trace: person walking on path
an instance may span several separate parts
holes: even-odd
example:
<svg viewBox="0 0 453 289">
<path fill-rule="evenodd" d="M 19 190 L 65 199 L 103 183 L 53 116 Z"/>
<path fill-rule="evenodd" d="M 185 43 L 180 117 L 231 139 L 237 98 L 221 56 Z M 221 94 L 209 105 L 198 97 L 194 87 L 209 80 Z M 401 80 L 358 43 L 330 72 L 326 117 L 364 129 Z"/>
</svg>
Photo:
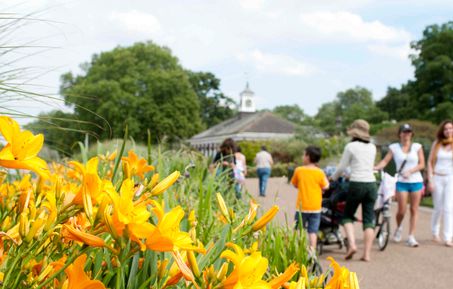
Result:
<svg viewBox="0 0 453 289">
<path fill-rule="evenodd" d="M 375 177 L 373 171 L 376 154 L 376 148 L 374 144 L 370 143 L 369 124 L 364 120 L 359 119 L 353 122 L 346 133 L 353 139 L 345 146 L 340 163 L 336 171 L 332 177 L 334 181 L 338 179 L 346 168 L 350 166 L 350 181 L 349 190 L 346 199 L 346 204 L 342 223 L 345 229 L 349 244 L 349 248 L 344 259 L 351 259 L 357 250 L 355 239 L 353 223 L 358 206 L 362 204 L 362 219 L 364 234 L 364 251 L 361 261 L 370 261 L 370 256 L 371 248 L 374 236 L 374 206 L 377 195 L 377 190 Z"/>
<path fill-rule="evenodd" d="M 321 218 L 322 196 L 324 190 L 328 189 L 329 183 L 323 171 L 317 165 L 321 157 L 321 149 L 314 146 L 308 146 L 305 150 L 303 158 L 303 166 L 297 167 L 290 182 L 298 189 L 295 218 L 297 230 L 300 226 L 300 221 L 302 221 L 302 226 L 308 233 L 310 246 L 313 252 L 315 250 L 317 241 L 317 234 L 319 229 Z"/>
<path fill-rule="evenodd" d="M 235 177 L 236 184 L 235 185 L 236 196 L 239 200 L 242 196 L 242 185 L 243 187 L 245 181 L 245 177 L 247 174 L 246 158 L 244 154 L 242 154 L 241 149 L 239 145 L 236 145 L 236 150 L 234 154 L 236 161 L 236 165 L 234 173 Z"/>
<path fill-rule="evenodd" d="M 223 173 L 226 173 L 229 182 L 232 187 L 235 183 L 234 171 L 236 168 L 236 160 L 235 156 L 236 144 L 232 138 L 228 138 L 224 140 L 220 146 L 220 150 L 216 154 L 212 162 L 209 167 L 209 170 L 214 173 L 218 176 Z"/>
<path fill-rule="evenodd" d="M 432 217 L 432 228 L 433 240 L 437 242 L 442 242 L 439 236 L 441 215 L 443 212 L 443 239 L 446 246 L 453 247 L 452 238 L 453 232 L 453 146 L 453 120 L 445 120 L 439 127 L 436 138 L 432 146 L 428 161 L 428 188 L 432 193 L 434 209 Z"/>
<path fill-rule="evenodd" d="M 408 198 L 410 199 L 410 218 L 409 235 L 407 241 L 407 245 L 411 247 L 418 247 L 418 243 L 414 237 L 418 210 L 421 198 L 421 194 L 423 187 L 423 178 L 421 172 L 425 166 L 425 160 L 422 145 L 418 143 L 413 143 L 412 139 L 414 135 L 412 127 L 408 124 L 402 124 L 398 131 L 399 142 L 391 144 L 388 152 L 384 158 L 375 166 L 375 170 L 381 170 L 389 163 L 392 158 L 395 162 L 397 170 L 396 197 L 398 204 L 398 211 L 396 215 L 397 228 L 395 231 L 393 238 L 395 242 L 400 242 L 402 238 L 402 233 L 403 229 L 402 224 L 406 211 Z"/>
<path fill-rule="evenodd" d="M 265 197 L 266 193 L 266 189 L 268 178 L 270 177 L 271 173 L 271 168 L 273 164 L 273 160 L 271 154 L 267 152 L 265 145 L 261 146 L 261 151 L 257 153 L 255 157 L 254 162 L 256 164 L 258 179 L 259 177 L 259 194 L 261 197 Z"/>
</svg>

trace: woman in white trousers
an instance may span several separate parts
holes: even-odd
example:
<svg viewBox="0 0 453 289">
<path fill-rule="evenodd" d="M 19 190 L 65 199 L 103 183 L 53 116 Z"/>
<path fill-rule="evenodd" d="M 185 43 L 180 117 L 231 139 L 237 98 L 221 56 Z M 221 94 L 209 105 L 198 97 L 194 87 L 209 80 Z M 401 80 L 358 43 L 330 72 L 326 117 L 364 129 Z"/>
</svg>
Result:
<svg viewBox="0 0 453 289">
<path fill-rule="evenodd" d="M 453 120 L 445 120 L 439 127 L 436 138 L 432 146 L 428 162 L 428 189 L 432 192 L 433 196 L 434 211 L 432 217 L 432 228 L 433 240 L 437 242 L 441 242 L 440 235 L 440 220 L 443 215 L 443 240 L 448 247 L 453 247 L 452 237 L 453 235 L 453 144 Z"/>
</svg>

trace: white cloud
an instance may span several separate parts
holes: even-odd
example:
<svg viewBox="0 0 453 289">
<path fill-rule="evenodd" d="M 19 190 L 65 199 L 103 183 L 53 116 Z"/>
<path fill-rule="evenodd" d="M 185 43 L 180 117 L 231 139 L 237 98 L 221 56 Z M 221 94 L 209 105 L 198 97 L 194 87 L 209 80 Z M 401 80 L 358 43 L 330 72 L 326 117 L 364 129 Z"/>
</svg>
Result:
<svg viewBox="0 0 453 289">
<path fill-rule="evenodd" d="M 149 13 L 146 13 L 135 10 L 131 10 L 126 12 L 112 12 L 109 19 L 119 24 L 126 32 L 147 36 L 153 35 L 157 34 L 161 32 L 161 25 L 158 19 L 153 15 Z"/>
<path fill-rule="evenodd" d="M 369 45 L 368 48 L 371 52 L 381 55 L 396 58 L 402 60 L 408 60 L 408 56 L 413 52 L 410 48 L 409 44 L 403 45 L 397 45 L 399 46 L 382 44 L 377 44 L 375 45 Z"/>
<path fill-rule="evenodd" d="M 242 8 L 249 10 L 260 10 L 264 5 L 264 0 L 239 0 L 239 3 Z"/>
<path fill-rule="evenodd" d="M 370 41 L 387 43 L 390 42 L 395 42 L 408 41 L 411 37 L 410 33 L 405 30 L 386 25 L 379 21 L 366 22 L 360 15 L 345 11 L 334 12 L 324 11 L 319 12 L 305 13 L 301 14 L 301 20 L 303 24 L 313 31 L 331 39 L 339 39 L 346 41 L 368 42 Z"/>
<path fill-rule="evenodd" d="M 311 66 L 290 56 L 281 54 L 277 54 L 265 53 L 255 48 L 251 53 L 241 54 L 238 57 L 240 61 L 247 62 L 251 62 L 255 67 L 258 71 L 266 73 L 275 74 L 285 75 L 290 76 L 306 76 L 311 74 L 316 70 Z"/>
</svg>

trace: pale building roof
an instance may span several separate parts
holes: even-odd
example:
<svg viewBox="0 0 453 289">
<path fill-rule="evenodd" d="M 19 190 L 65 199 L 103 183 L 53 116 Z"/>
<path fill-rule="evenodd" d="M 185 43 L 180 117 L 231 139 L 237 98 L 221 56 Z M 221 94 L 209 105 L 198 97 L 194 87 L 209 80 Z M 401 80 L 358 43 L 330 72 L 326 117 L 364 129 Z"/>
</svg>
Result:
<svg viewBox="0 0 453 289">
<path fill-rule="evenodd" d="M 243 113 L 243 112 L 204 131 L 192 137 L 189 141 L 192 145 L 210 143 L 221 143 L 226 138 L 230 137 L 236 140 L 255 140 L 277 138 L 287 138 L 293 136 L 295 129 L 294 124 L 270 112 Z"/>
</svg>

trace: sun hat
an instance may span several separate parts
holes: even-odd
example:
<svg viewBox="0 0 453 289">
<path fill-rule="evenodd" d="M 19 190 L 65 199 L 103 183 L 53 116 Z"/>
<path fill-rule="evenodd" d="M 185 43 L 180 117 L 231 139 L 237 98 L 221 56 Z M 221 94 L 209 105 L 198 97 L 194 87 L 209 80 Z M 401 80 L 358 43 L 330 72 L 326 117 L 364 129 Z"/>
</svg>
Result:
<svg viewBox="0 0 453 289">
<path fill-rule="evenodd" d="M 347 130 L 347 134 L 353 138 L 357 138 L 365 141 L 369 141 L 370 140 L 370 136 L 369 132 L 370 126 L 367 121 L 366 121 L 362 119 L 356 119 Z"/>
<path fill-rule="evenodd" d="M 413 132 L 412 126 L 410 124 L 406 123 L 404 124 L 402 124 L 399 128 L 399 129 L 398 133 L 405 132 Z"/>
</svg>

